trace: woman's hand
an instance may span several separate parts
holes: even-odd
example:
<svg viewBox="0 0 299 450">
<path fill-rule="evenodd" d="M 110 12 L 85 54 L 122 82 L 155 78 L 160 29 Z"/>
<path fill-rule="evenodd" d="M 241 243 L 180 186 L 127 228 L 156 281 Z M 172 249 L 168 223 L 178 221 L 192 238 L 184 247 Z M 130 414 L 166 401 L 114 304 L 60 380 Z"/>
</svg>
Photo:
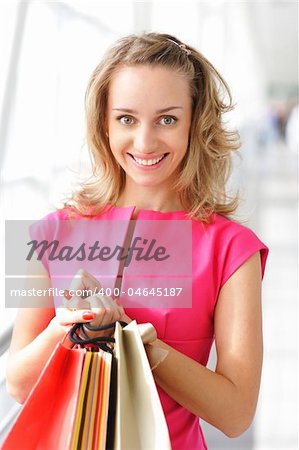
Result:
<svg viewBox="0 0 299 450">
<path fill-rule="evenodd" d="M 56 312 L 56 316 L 52 321 L 51 325 L 55 325 L 64 328 L 66 333 L 74 323 L 89 323 L 93 326 L 100 326 L 117 321 L 123 321 L 129 323 L 131 320 L 125 313 L 123 308 L 118 300 L 114 300 L 112 297 L 100 295 L 101 285 L 98 280 L 85 270 L 80 269 L 73 279 L 68 290 L 66 290 L 63 302 L 63 307 L 58 308 Z M 113 334 L 114 329 L 101 331 L 86 331 L 91 337 L 100 336 L 109 336 Z M 71 296 L 68 292 L 81 292 L 88 291 L 96 294 L 83 298 L 75 295 Z"/>
</svg>

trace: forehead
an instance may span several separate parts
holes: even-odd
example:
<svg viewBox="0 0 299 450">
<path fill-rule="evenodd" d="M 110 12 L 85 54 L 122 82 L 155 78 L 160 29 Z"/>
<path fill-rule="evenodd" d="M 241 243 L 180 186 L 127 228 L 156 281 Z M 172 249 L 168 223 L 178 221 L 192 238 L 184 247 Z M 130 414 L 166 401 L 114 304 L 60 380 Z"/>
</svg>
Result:
<svg viewBox="0 0 299 450">
<path fill-rule="evenodd" d="M 182 75 L 170 69 L 158 66 L 155 67 L 143 65 L 141 66 L 123 67 L 114 74 L 110 82 L 108 97 L 108 104 L 112 107 L 124 107 L 129 108 L 137 105 L 144 106 L 169 106 L 169 103 L 174 104 L 190 104 L 191 98 L 188 80 Z"/>
</svg>

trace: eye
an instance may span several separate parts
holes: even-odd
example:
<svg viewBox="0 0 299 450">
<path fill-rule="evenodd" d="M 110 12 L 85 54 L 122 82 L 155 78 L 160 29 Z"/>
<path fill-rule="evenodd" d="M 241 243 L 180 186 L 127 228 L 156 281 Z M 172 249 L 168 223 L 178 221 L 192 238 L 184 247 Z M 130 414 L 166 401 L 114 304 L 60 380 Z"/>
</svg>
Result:
<svg viewBox="0 0 299 450">
<path fill-rule="evenodd" d="M 117 117 L 117 120 L 121 123 L 125 125 L 131 125 L 135 122 L 134 121 L 133 117 L 126 115 L 124 116 Z"/>
<path fill-rule="evenodd" d="M 163 125 L 173 125 L 177 122 L 177 118 L 173 116 L 163 116 L 160 121 Z"/>
</svg>

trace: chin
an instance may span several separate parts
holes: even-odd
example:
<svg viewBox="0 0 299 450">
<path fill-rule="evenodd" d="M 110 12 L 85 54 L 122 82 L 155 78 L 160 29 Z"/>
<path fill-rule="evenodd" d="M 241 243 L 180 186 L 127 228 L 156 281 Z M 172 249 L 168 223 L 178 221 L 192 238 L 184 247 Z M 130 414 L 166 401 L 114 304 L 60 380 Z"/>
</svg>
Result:
<svg viewBox="0 0 299 450">
<path fill-rule="evenodd" d="M 157 189 L 160 185 L 160 183 L 154 182 L 134 182 L 136 185 L 136 187 L 157 187 Z"/>
</svg>

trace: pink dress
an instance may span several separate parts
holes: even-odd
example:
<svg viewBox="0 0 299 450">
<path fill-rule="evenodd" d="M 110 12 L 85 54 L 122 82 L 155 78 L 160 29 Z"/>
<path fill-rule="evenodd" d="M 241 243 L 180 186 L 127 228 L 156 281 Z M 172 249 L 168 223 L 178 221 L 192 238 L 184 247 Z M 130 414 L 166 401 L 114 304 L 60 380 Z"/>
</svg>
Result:
<svg viewBox="0 0 299 450">
<path fill-rule="evenodd" d="M 192 252 L 191 284 L 192 294 L 192 302 L 184 308 L 184 303 L 165 307 L 158 305 L 154 307 L 134 307 L 134 297 L 131 305 L 125 308 L 127 315 L 139 323 L 150 322 L 156 327 L 159 339 L 191 358 L 206 366 L 214 337 L 214 311 L 218 296 L 221 288 L 230 277 L 245 261 L 258 251 L 260 251 L 262 275 L 264 275 L 265 266 L 268 253 L 268 248 L 263 244 L 252 230 L 220 215 L 214 214 L 212 223 L 205 226 L 200 222 L 188 219 L 184 211 L 167 212 L 165 213 L 147 210 L 139 210 L 136 223 L 140 220 L 153 221 L 151 225 L 155 227 L 159 221 L 173 221 L 180 226 L 179 221 L 189 221 Z M 168 426 L 173 450 L 199 450 L 207 448 L 200 425 L 199 418 L 180 405 L 157 386 L 160 398 Z M 121 208 L 113 207 L 92 219 L 94 220 L 115 221 L 119 220 L 129 224 L 134 212 L 134 207 Z M 65 289 L 65 281 L 60 277 L 55 276 L 55 262 L 44 261 L 52 280 L 52 285 Z M 122 287 L 126 289 L 133 282 L 134 266 L 125 268 L 122 275 L 123 279 Z M 103 286 L 111 286 L 116 278 L 115 268 L 111 264 L 109 275 L 106 279 L 100 279 Z M 45 219 L 63 220 L 68 219 L 68 214 L 66 210 L 61 210 L 48 215 Z M 49 238 L 49 226 L 44 226 L 36 229 L 33 235 L 39 238 Z M 175 245 L 179 245 L 182 238 L 179 234 L 181 227 L 177 226 L 178 233 Z M 56 222 L 54 235 L 58 237 L 59 233 Z M 85 265 L 81 262 L 77 264 L 77 269 Z M 53 224 L 50 231 L 53 236 Z M 190 279 L 186 271 L 186 279 Z M 54 223 L 50 220 L 46 224 Z M 155 267 L 160 267 L 157 262 Z M 184 266 L 182 270 L 188 270 Z"/>
</svg>

